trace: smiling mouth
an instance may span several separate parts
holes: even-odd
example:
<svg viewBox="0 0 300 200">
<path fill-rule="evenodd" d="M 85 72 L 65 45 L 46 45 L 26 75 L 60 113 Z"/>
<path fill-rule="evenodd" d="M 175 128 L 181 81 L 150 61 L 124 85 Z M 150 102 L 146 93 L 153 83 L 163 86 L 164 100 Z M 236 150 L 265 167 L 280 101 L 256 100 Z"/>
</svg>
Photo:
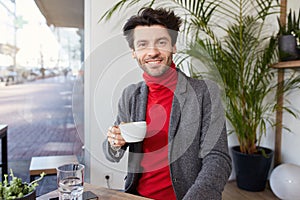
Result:
<svg viewBox="0 0 300 200">
<path fill-rule="evenodd" d="M 159 60 L 157 59 L 153 60 L 147 60 L 145 61 L 147 64 L 154 65 L 152 64 L 156 65 L 154 64 L 159 64 L 163 61 L 160 59 Z"/>
</svg>

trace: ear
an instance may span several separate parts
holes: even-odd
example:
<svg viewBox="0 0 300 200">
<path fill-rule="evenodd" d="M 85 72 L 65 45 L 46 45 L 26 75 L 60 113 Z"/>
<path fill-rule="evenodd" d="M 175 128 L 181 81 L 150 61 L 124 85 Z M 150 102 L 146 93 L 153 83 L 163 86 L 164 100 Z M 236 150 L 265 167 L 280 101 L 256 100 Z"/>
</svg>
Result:
<svg viewBox="0 0 300 200">
<path fill-rule="evenodd" d="M 175 43 L 172 48 L 172 52 L 174 55 L 177 51 L 177 48 Z"/>
<path fill-rule="evenodd" d="M 132 49 L 132 56 L 135 60 L 136 58 L 136 53 L 134 49 Z"/>
</svg>

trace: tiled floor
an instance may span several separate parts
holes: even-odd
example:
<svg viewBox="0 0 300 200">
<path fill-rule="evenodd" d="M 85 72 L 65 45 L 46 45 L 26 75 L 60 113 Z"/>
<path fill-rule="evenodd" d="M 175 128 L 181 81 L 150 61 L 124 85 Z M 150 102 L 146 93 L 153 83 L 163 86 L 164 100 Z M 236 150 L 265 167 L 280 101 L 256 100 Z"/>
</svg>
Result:
<svg viewBox="0 0 300 200">
<path fill-rule="evenodd" d="M 13 169 L 14 175 L 22 178 L 24 181 L 29 182 L 29 172 L 30 160 L 32 156 L 63 155 L 77 155 L 80 162 L 83 159 L 82 142 L 76 128 L 73 117 L 72 101 L 73 99 L 73 91 L 75 80 L 72 78 L 54 77 L 46 79 L 22 84 L 6 86 L 0 86 L 0 124 L 8 124 L 8 167 Z M 56 176 L 48 176 L 41 182 L 37 192 L 38 195 L 43 194 L 56 188 Z"/>
</svg>

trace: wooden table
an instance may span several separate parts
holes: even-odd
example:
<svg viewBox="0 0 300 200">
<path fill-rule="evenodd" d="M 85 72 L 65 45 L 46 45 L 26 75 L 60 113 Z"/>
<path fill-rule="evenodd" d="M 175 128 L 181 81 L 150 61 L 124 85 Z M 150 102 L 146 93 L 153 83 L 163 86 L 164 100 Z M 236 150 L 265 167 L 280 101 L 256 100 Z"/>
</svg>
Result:
<svg viewBox="0 0 300 200">
<path fill-rule="evenodd" d="M 84 183 L 84 191 L 90 191 L 97 195 L 98 196 L 98 200 L 139 200 L 148 200 L 150 199 L 146 198 L 130 194 L 114 190 L 109 189 L 102 187 L 93 185 L 86 183 Z M 41 196 L 36 199 L 39 200 L 49 200 L 49 198 L 58 197 L 59 195 L 58 190 L 56 190 Z"/>
<path fill-rule="evenodd" d="M 2 180 L 4 180 L 4 174 L 8 174 L 8 166 L 7 149 L 7 134 L 8 126 L 6 125 L 0 125 L 0 134 L 1 144 L 2 150 L 1 148 L 2 155 L 0 156 L 2 156 L 0 166 L 2 169 Z"/>
</svg>

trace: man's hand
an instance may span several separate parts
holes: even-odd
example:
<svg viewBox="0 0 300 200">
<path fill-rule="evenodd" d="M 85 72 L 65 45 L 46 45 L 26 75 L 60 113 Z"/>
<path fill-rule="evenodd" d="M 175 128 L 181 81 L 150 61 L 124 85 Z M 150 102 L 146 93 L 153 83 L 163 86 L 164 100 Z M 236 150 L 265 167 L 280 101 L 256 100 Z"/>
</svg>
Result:
<svg viewBox="0 0 300 200">
<path fill-rule="evenodd" d="M 111 145 L 111 146 L 116 148 L 119 147 L 119 148 L 125 145 L 126 142 L 125 141 L 121 135 L 121 134 L 120 130 L 118 126 L 113 126 L 111 127 L 110 127 L 107 133 L 107 137 L 108 141 Z"/>
</svg>

